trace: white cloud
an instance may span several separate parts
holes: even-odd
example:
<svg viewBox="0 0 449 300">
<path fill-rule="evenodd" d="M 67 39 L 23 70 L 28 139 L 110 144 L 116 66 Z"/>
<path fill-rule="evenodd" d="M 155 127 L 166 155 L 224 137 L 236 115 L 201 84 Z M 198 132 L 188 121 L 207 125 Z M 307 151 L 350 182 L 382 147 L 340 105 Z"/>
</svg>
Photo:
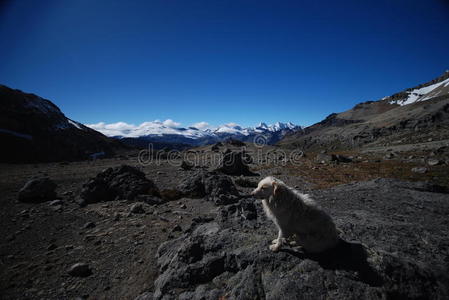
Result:
<svg viewBox="0 0 449 300">
<path fill-rule="evenodd" d="M 118 123 L 106 124 L 105 127 L 106 129 L 113 130 L 130 130 L 135 128 L 135 125 L 131 124 L 128 124 L 124 122 L 116 122 Z"/>
<path fill-rule="evenodd" d="M 144 122 L 139 125 L 129 124 L 125 122 L 120 122 L 107 124 L 103 122 L 98 123 L 94 124 L 85 124 L 85 125 L 106 135 L 107 136 L 135 137 L 151 135 L 173 134 L 194 135 L 201 135 L 206 133 L 202 131 L 208 128 L 209 124 L 205 122 L 200 122 L 193 125 L 199 126 L 201 131 L 189 130 L 184 130 L 182 131 L 178 129 L 180 127 L 181 123 L 173 121 L 172 119 L 168 119 L 164 121 L 157 120 Z"/>
<path fill-rule="evenodd" d="M 182 124 L 177 122 L 176 122 L 170 119 L 168 119 L 161 123 L 163 124 L 163 125 L 171 128 L 175 128 L 180 126 Z"/>
<path fill-rule="evenodd" d="M 93 124 L 85 124 L 86 126 L 98 131 L 108 136 L 124 136 L 136 127 L 136 126 L 132 124 L 128 124 L 124 122 L 120 122 L 108 124 L 103 123 L 105 122 L 99 122 L 101 123 Z"/>
<path fill-rule="evenodd" d="M 204 130 L 212 128 L 212 126 L 208 123 L 203 121 L 201 122 L 195 123 L 191 125 L 191 126 L 196 128 L 200 130 Z"/>
<path fill-rule="evenodd" d="M 240 127 L 240 125 L 236 123 L 232 122 L 230 123 L 228 123 L 223 126 L 232 127 Z"/>
</svg>

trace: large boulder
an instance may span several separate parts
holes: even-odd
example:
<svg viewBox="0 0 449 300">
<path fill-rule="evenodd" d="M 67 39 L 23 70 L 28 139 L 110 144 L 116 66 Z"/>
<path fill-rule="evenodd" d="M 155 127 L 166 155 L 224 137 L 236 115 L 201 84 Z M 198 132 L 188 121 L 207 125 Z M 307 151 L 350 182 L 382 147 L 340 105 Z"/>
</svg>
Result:
<svg viewBox="0 0 449 300">
<path fill-rule="evenodd" d="M 109 201 L 116 199 L 121 199 L 134 200 L 139 195 L 159 195 L 158 189 L 152 181 L 146 178 L 143 172 L 134 167 L 126 165 L 107 169 L 101 172 L 95 177 L 86 182 L 83 186 L 80 196 L 83 202 L 87 204 L 96 202 Z"/>
<path fill-rule="evenodd" d="M 178 187 L 179 192 L 186 197 L 195 198 L 200 198 L 207 197 L 208 200 L 212 201 L 217 205 L 224 205 L 234 203 L 240 198 L 239 193 L 234 183 L 231 178 L 225 175 L 210 173 L 202 171 L 190 177 L 185 178 Z"/>
<path fill-rule="evenodd" d="M 37 203 L 44 202 L 50 200 L 55 200 L 56 195 L 55 191 L 56 185 L 52 180 L 47 177 L 41 178 L 34 178 L 28 181 L 20 190 L 18 194 L 18 200 L 22 202 L 33 203 Z"/>
<path fill-rule="evenodd" d="M 336 248 L 320 254 L 308 254 L 298 247 L 287 245 L 276 254 L 267 248 L 277 233 L 274 224 L 264 215 L 259 199 L 245 198 L 232 205 L 220 206 L 215 219 L 195 223 L 182 235 L 161 245 L 158 250 L 157 261 L 160 273 L 154 284 L 154 299 L 218 299 L 224 297 L 231 299 L 447 299 L 449 295 L 449 283 L 447 259 L 449 251 L 449 237 L 446 217 L 449 213 L 447 194 L 439 193 L 431 185 L 390 180 L 374 180 L 369 182 L 350 184 L 321 191 L 314 191 L 312 196 L 331 213 L 342 232 L 342 240 Z"/>
<path fill-rule="evenodd" d="M 217 205 L 225 205 L 237 202 L 239 198 L 239 193 L 234 183 L 231 178 L 225 175 L 212 175 L 204 179 L 205 189 L 206 195 L 208 195 L 209 200 L 213 201 Z"/>
<path fill-rule="evenodd" d="M 184 160 L 183 160 L 180 167 L 184 170 L 190 170 L 194 167 L 193 165 L 189 163 Z"/>
<path fill-rule="evenodd" d="M 244 158 L 244 153 L 240 152 L 226 151 L 223 155 L 220 161 L 220 166 L 215 170 L 221 173 L 228 175 L 241 176 L 239 175 L 250 176 L 254 176 L 258 174 L 256 174 L 250 171 L 248 166 L 245 162 L 247 159 L 246 154 Z"/>
<path fill-rule="evenodd" d="M 220 142 L 218 142 L 214 144 L 211 148 L 212 151 L 217 152 L 219 151 L 220 147 L 221 147 L 224 145 Z"/>
<path fill-rule="evenodd" d="M 206 193 L 204 183 L 204 178 L 207 176 L 205 172 L 199 172 L 191 176 L 185 178 L 178 187 L 179 191 L 186 197 L 193 198 L 202 198 L 206 196 Z"/>
</svg>

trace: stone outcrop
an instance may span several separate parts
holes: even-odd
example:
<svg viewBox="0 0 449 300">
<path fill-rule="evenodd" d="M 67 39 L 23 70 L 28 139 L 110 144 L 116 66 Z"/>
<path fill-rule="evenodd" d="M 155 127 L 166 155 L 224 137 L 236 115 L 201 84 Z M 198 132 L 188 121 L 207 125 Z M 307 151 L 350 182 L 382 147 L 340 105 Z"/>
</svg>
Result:
<svg viewBox="0 0 449 300">
<path fill-rule="evenodd" d="M 412 183 L 383 179 L 340 186 L 329 190 L 315 191 L 313 195 L 333 216 L 342 233 L 340 245 L 336 248 L 320 254 L 310 254 L 297 247 L 287 246 L 278 253 L 271 252 L 267 247 L 276 235 L 275 227 L 263 214 L 259 200 L 248 198 L 242 199 L 237 203 L 220 207 L 215 219 L 203 219 L 193 223 L 180 237 L 166 242 L 159 247 L 157 258 L 160 274 L 155 282 L 154 299 L 295 299 L 299 298 L 312 299 L 443 299 L 449 296 L 448 265 L 440 263 L 446 260 L 449 250 L 448 230 L 444 220 L 449 212 L 449 204 L 446 194 L 425 183 Z"/>
</svg>

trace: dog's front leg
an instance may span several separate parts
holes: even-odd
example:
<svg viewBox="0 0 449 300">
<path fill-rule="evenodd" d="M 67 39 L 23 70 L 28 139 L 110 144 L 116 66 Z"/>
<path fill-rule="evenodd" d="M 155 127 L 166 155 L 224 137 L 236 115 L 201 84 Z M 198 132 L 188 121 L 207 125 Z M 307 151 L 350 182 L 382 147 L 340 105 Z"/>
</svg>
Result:
<svg viewBox="0 0 449 300">
<path fill-rule="evenodd" d="M 278 237 L 277 239 L 272 242 L 274 242 L 273 244 L 269 246 L 269 249 L 274 252 L 278 252 L 281 247 L 284 239 L 284 236 L 282 231 L 279 227 Z"/>
</svg>

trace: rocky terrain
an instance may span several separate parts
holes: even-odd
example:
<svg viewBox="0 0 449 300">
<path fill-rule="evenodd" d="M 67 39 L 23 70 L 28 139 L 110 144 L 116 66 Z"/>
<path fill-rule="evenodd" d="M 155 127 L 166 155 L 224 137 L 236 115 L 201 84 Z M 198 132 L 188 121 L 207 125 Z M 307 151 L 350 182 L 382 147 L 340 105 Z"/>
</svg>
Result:
<svg viewBox="0 0 449 300">
<path fill-rule="evenodd" d="M 443 75 L 433 80 L 377 101 L 369 101 L 358 104 L 353 108 L 343 112 L 331 114 L 324 120 L 295 133 L 286 136 L 279 144 L 293 148 L 298 148 L 306 150 L 317 150 L 328 149 L 332 150 L 355 149 L 368 149 L 374 147 L 388 147 L 392 145 L 412 145 L 429 141 L 444 141 L 449 144 L 449 72 L 445 72 Z"/>
<path fill-rule="evenodd" d="M 0 98 L 1 102 L 0 115 L 0 141 L 2 145 L 0 149 L 0 162 L 31 162 L 77 160 L 102 156 L 110 156 L 117 150 L 123 149 L 122 145 L 118 142 L 108 138 L 102 134 L 66 117 L 52 102 L 35 95 L 16 90 L 0 85 Z"/>
<path fill-rule="evenodd" d="M 311 194 L 336 218 L 338 227 L 342 230 L 341 243 L 336 249 L 317 255 L 308 254 L 294 247 L 288 247 L 279 253 L 272 253 L 268 248 L 270 237 L 276 237 L 276 233 L 271 223 L 267 220 L 255 199 L 246 198 L 233 205 L 220 207 L 214 219 L 197 221 L 182 235 L 161 245 L 158 250 L 157 259 L 160 274 L 155 282 L 154 299 L 324 299 L 443 299 L 449 296 L 447 268 L 449 263 L 447 255 L 449 241 L 446 235 L 446 224 L 445 217 L 449 211 L 447 194 L 434 194 L 431 186 L 381 179 L 317 191 Z M 407 194 L 407 200 L 398 202 L 398 196 Z M 416 210 L 421 211 L 418 218 Z"/>
<path fill-rule="evenodd" d="M 430 165 L 416 152 L 413 161 L 406 161 L 402 152 L 388 157 L 377 152 L 357 153 L 304 153 L 297 157 L 286 149 L 270 146 L 260 147 L 252 145 L 239 146 L 223 143 L 178 153 L 178 159 L 143 162 L 136 153 L 92 161 L 12 165 L 4 163 L 0 169 L 1 210 L 0 225 L 0 294 L 2 299 L 282 299 L 444 299 L 448 298 L 449 238 L 448 231 L 449 195 L 446 166 L 442 164 Z M 258 181 L 266 175 L 274 175 L 288 184 L 312 195 L 323 208 L 330 213 L 341 231 L 341 243 L 337 248 L 319 255 L 311 255 L 294 246 L 288 246 L 279 253 L 273 253 L 267 248 L 277 233 L 275 227 L 264 215 L 260 201 L 250 197 L 249 193 Z M 414 172 L 412 168 L 427 168 L 424 173 Z M 210 153 L 218 154 L 220 159 L 214 160 Z"/>
</svg>

